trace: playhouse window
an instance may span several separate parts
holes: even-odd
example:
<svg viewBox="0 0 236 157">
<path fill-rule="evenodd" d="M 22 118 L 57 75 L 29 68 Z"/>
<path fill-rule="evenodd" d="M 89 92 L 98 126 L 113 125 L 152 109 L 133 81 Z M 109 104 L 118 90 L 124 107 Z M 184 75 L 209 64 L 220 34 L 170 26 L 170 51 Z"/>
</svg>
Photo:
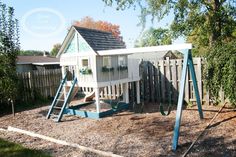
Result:
<svg viewBox="0 0 236 157">
<path fill-rule="evenodd" d="M 77 52 L 76 47 L 76 36 L 74 36 L 71 40 L 66 49 L 66 52 L 64 53 L 76 53 Z"/>
<path fill-rule="evenodd" d="M 88 64 L 88 59 L 82 59 L 82 67 L 88 67 L 89 63 Z"/>
<path fill-rule="evenodd" d="M 126 60 L 125 56 L 119 56 L 118 59 L 118 65 L 121 66 L 127 66 Z"/>
<path fill-rule="evenodd" d="M 111 66 L 111 57 L 107 56 L 105 57 L 103 57 L 103 67 L 105 67 L 110 68 Z"/>
</svg>

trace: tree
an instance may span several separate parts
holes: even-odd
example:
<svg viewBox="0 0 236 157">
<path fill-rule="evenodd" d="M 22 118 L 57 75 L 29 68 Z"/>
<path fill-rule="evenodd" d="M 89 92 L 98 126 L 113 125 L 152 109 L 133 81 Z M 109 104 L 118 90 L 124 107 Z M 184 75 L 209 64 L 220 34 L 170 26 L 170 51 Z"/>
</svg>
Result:
<svg viewBox="0 0 236 157">
<path fill-rule="evenodd" d="M 149 29 L 143 33 L 139 39 L 137 41 L 136 39 L 135 47 L 140 47 L 151 46 L 164 45 L 171 44 L 172 42 L 171 38 L 171 34 L 169 30 L 167 29 L 159 28 L 157 29 L 151 28 Z"/>
<path fill-rule="evenodd" d="M 1 99 L 0 104 L 7 104 L 9 100 L 15 100 L 17 95 L 17 84 L 16 65 L 16 59 L 20 48 L 19 37 L 18 21 L 14 18 L 14 10 L 12 7 L 8 7 L 0 1 L 0 95 Z"/>
<path fill-rule="evenodd" d="M 44 52 L 39 50 L 20 50 L 19 53 L 19 55 L 30 56 L 43 56 L 44 54 Z"/>
<path fill-rule="evenodd" d="M 139 6 L 141 9 L 141 24 L 145 25 L 147 17 L 151 16 L 153 20 L 157 19 L 158 21 L 162 19 L 171 13 L 174 13 L 174 18 L 170 26 L 174 36 L 176 38 L 180 36 L 186 37 L 188 40 L 192 42 L 199 47 L 204 46 L 212 46 L 216 42 L 224 42 L 225 40 L 230 41 L 235 40 L 236 20 L 236 0 L 177 0 L 179 1 L 173 0 L 121 0 L 103 0 L 107 5 L 111 6 L 116 3 L 116 8 L 122 10 L 133 6 L 135 7 Z"/>
<path fill-rule="evenodd" d="M 58 43 L 54 45 L 50 53 L 52 57 L 53 56 L 56 56 L 58 53 L 61 47 L 61 45 L 62 44 Z"/>
<path fill-rule="evenodd" d="M 121 34 L 119 29 L 120 29 L 119 25 L 112 24 L 108 22 L 104 21 L 94 21 L 94 19 L 90 17 L 87 16 L 85 17 L 79 21 L 76 21 L 72 24 L 76 26 L 83 27 L 93 29 L 95 29 L 103 31 L 111 32 L 115 38 L 121 39 L 120 34 Z"/>
</svg>

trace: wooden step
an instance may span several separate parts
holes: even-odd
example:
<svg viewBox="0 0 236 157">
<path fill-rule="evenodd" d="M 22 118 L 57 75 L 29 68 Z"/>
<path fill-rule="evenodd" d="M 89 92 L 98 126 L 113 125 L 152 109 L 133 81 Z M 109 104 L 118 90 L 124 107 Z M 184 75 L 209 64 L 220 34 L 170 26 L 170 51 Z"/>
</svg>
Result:
<svg viewBox="0 0 236 157">
<path fill-rule="evenodd" d="M 58 101 L 64 101 L 64 99 L 55 99 Z"/>
<path fill-rule="evenodd" d="M 50 116 L 53 120 L 53 118 L 58 118 L 59 115 L 51 113 Z"/>
<path fill-rule="evenodd" d="M 63 108 L 61 107 L 56 106 L 52 108 L 55 108 L 53 109 L 61 110 Z"/>
</svg>

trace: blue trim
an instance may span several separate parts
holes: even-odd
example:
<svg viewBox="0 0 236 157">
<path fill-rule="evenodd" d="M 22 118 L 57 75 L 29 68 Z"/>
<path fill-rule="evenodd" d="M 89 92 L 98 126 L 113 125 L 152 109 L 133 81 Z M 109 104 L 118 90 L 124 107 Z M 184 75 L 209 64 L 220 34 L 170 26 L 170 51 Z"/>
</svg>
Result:
<svg viewBox="0 0 236 157">
<path fill-rule="evenodd" d="M 89 105 L 95 102 L 96 101 L 93 101 L 89 102 L 84 102 L 79 104 L 75 106 L 70 106 L 69 108 L 74 110 L 78 110 L 82 107 Z"/>
<path fill-rule="evenodd" d="M 68 108 L 64 110 L 64 114 L 75 115 L 77 115 L 83 117 L 95 119 L 99 119 L 99 113 L 86 111 L 73 109 Z"/>
<path fill-rule="evenodd" d="M 66 73 L 63 79 L 62 79 L 58 89 L 55 96 L 53 101 L 51 105 L 47 115 L 46 118 L 49 119 L 55 105 L 56 105 L 57 101 L 58 98 L 63 87 L 63 86 L 67 79 L 67 73 Z"/>
<path fill-rule="evenodd" d="M 189 66 L 190 71 L 193 82 L 194 89 L 198 107 L 199 115 L 201 119 L 203 118 L 203 114 L 201 104 L 197 83 L 194 66 L 191 53 L 191 50 L 187 50 L 189 51 L 184 52 L 184 60 L 182 72 L 180 86 L 180 90 L 178 100 L 178 104 L 176 114 L 176 119 L 175 123 L 174 134 L 172 144 L 172 149 L 175 151 L 177 149 L 178 143 L 180 126 L 182 114 L 182 109 L 184 97 L 184 93 L 186 78 L 187 71 Z"/>
<path fill-rule="evenodd" d="M 124 103 L 120 103 L 118 108 L 115 110 L 111 109 L 103 112 L 97 113 L 98 112 L 93 112 L 84 110 L 80 110 L 78 109 L 82 107 L 81 105 L 75 106 L 68 108 L 64 109 L 64 114 L 75 115 L 76 115 L 87 118 L 96 119 L 102 118 L 113 114 L 118 112 L 122 110 L 128 109 L 129 108 L 129 104 Z M 88 104 L 82 104 L 83 106 L 86 105 L 90 105 Z"/>
<path fill-rule="evenodd" d="M 203 115 L 201 103 L 199 92 L 197 84 L 197 81 L 195 71 L 193 62 L 192 57 L 190 52 L 189 55 L 190 56 L 188 60 L 189 66 L 190 67 L 190 71 L 192 78 L 194 90 L 195 95 L 198 107 L 198 111 L 199 113 L 200 119 L 203 119 L 204 116 Z"/>
<path fill-rule="evenodd" d="M 65 100 L 64 98 L 64 102 L 62 107 L 58 116 L 58 119 L 56 120 L 57 122 L 61 121 L 62 115 L 63 117 L 64 110 L 68 104 L 68 103 L 70 100 L 69 101 L 72 92 L 76 83 L 77 83 L 77 78 L 75 77 L 73 81 L 72 86 L 70 88 L 68 93 L 67 94 Z"/>
</svg>

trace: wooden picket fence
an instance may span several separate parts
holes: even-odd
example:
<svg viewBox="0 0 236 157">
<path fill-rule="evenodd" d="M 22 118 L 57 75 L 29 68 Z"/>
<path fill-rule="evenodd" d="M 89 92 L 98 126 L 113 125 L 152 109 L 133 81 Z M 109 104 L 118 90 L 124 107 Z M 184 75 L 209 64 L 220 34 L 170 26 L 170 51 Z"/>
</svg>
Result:
<svg viewBox="0 0 236 157">
<path fill-rule="evenodd" d="M 146 60 L 143 60 L 140 66 L 140 73 L 141 77 L 140 86 L 140 90 L 141 100 L 148 102 L 167 103 L 172 102 L 177 102 L 178 96 L 179 87 L 183 63 L 183 59 L 177 59 L 155 60 L 150 59 Z M 61 69 L 57 69 L 53 70 L 39 71 L 35 71 L 24 73 L 17 73 L 20 81 L 20 97 L 23 102 L 31 102 L 43 98 L 43 99 L 53 97 L 55 96 L 56 92 L 62 78 Z M 198 87 L 200 95 L 201 101 L 210 104 L 210 97 L 207 91 L 205 90 L 202 77 L 204 61 L 200 58 L 193 58 L 194 65 L 196 73 Z M 104 88 L 100 95 L 103 98 L 116 99 L 120 97 L 123 90 L 122 86 L 118 85 L 113 86 Z M 186 102 L 194 102 L 196 101 L 191 77 L 189 72 L 187 72 L 185 88 L 184 98 Z M 136 99 L 136 91 L 134 83 L 130 83 L 129 88 L 130 100 L 133 101 Z M 93 88 L 82 88 L 85 94 L 93 91 Z M 224 101 L 224 94 L 220 92 L 221 100 Z"/>
<path fill-rule="evenodd" d="M 140 87 L 141 91 L 141 96 L 143 100 L 148 102 L 167 103 L 176 103 L 178 99 L 179 89 L 180 82 L 181 78 L 183 63 L 183 59 L 171 59 L 171 60 L 167 58 L 166 60 L 149 59 L 143 60 L 140 66 L 140 71 L 142 78 Z M 211 104 L 211 98 L 208 91 L 204 88 L 203 73 L 203 68 L 205 64 L 205 59 L 198 57 L 194 58 L 193 57 L 193 61 L 196 75 L 200 98 L 202 103 Z M 189 69 L 188 69 L 186 77 L 184 96 L 185 103 L 192 103 L 196 102 L 192 79 L 190 73 Z M 223 91 L 219 93 L 221 103 L 224 103 L 225 99 Z M 130 88 L 134 87 L 136 86 L 133 86 Z"/>
<path fill-rule="evenodd" d="M 170 59 L 162 60 L 154 60 L 150 59 L 148 60 L 144 60 L 140 66 L 141 76 L 142 76 L 141 87 L 141 95 L 145 95 L 143 97 L 145 101 L 152 102 L 159 102 L 157 103 L 163 102 L 167 103 L 172 102 L 177 102 L 180 82 L 181 76 L 182 71 L 183 61 L 182 59 L 178 59 L 168 60 Z M 195 58 L 193 59 L 197 80 L 198 88 L 200 92 L 199 91 L 201 100 L 203 96 L 202 71 L 202 63 L 201 58 Z M 195 101 L 194 92 L 192 82 L 189 71 L 187 73 L 185 87 L 185 94 L 184 92 L 186 102 L 193 101 Z"/>
<path fill-rule="evenodd" d="M 52 97 L 54 97 L 58 88 L 59 85 L 62 77 L 61 70 L 62 69 L 51 69 L 53 70 L 38 71 L 34 71 L 28 72 L 18 73 L 19 83 L 19 97 L 21 102 L 26 102 L 24 103 L 30 102 L 34 102 L 35 100 L 46 99 Z"/>
</svg>

